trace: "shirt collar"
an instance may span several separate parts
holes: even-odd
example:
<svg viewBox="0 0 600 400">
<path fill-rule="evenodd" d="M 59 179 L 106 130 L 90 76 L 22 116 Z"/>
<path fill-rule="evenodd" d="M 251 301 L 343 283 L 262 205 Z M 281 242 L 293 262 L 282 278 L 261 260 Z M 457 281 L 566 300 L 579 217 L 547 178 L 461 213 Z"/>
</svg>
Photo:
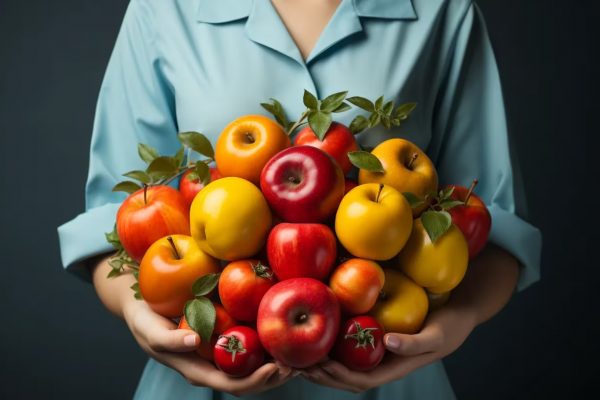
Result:
<svg viewBox="0 0 600 400">
<path fill-rule="evenodd" d="M 198 0 L 198 7 L 196 17 L 199 22 L 212 23 L 225 23 L 243 19 L 249 17 L 253 7 L 253 1 L 261 2 L 271 0 Z M 352 0 L 354 6 L 354 10 L 357 16 L 368 18 L 395 19 L 400 19 L 413 20 L 418 18 L 411 0 Z"/>
</svg>

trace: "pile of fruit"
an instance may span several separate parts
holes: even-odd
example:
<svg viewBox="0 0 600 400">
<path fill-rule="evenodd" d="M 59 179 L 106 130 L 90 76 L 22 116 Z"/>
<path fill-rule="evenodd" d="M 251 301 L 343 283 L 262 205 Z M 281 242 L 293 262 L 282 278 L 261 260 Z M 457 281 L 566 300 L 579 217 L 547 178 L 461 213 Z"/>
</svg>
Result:
<svg viewBox="0 0 600 400">
<path fill-rule="evenodd" d="M 194 329 L 202 339 L 197 353 L 231 376 L 248 376 L 270 357 L 294 368 L 306 368 L 330 357 L 355 370 L 366 371 L 378 365 L 386 353 L 382 340 L 385 332 L 418 333 L 429 311 L 443 305 L 465 274 L 469 262 L 485 245 L 491 224 L 490 213 L 471 188 L 449 186 L 439 189 L 436 169 L 426 154 L 414 144 L 401 138 L 386 140 L 370 151 L 360 148 L 354 135 L 380 124 L 389 129 L 399 127 L 416 105 L 410 103 L 397 106 L 381 97 L 374 101 L 340 92 L 321 100 L 305 91 L 306 111 L 294 122 L 289 122 L 279 101 L 262 104 L 276 119 L 253 115 L 240 117 L 223 129 L 214 149 L 205 136 L 196 132 L 180 132 L 181 149 L 173 156 L 162 156 L 152 147 L 140 143 L 138 151 L 148 168 L 123 174 L 132 179 L 118 184 L 113 189 L 130 193 L 119 209 L 114 231 L 106 236 L 116 249 L 109 278 L 130 271 L 136 276 L 135 297 L 142 299 L 158 314 L 179 320 L 179 329 Z M 368 113 L 356 117 L 348 127 L 333 120 L 333 114 L 347 111 L 353 104 Z M 169 186 L 179 178 L 178 190 Z"/>
</svg>

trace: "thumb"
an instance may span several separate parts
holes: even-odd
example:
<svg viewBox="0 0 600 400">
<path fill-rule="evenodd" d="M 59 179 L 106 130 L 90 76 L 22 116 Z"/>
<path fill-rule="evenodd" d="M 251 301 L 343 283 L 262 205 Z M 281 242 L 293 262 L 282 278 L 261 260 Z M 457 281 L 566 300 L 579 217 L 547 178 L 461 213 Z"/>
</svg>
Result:
<svg viewBox="0 0 600 400">
<path fill-rule="evenodd" d="M 147 332 L 147 338 L 148 344 L 152 350 L 159 352 L 189 352 L 197 349 L 200 344 L 201 340 L 200 336 L 194 331 L 187 329 L 170 329 L 159 326 L 156 326 Z"/>
<path fill-rule="evenodd" d="M 430 352 L 437 350 L 441 346 L 442 338 L 438 331 L 430 330 L 425 330 L 420 333 L 411 335 L 410 334 L 390 333 L 386 334 L 384 338 L 384 343 L 387 349 L 395 354 L 407 356 L 412 356 Z"/>
</svg>

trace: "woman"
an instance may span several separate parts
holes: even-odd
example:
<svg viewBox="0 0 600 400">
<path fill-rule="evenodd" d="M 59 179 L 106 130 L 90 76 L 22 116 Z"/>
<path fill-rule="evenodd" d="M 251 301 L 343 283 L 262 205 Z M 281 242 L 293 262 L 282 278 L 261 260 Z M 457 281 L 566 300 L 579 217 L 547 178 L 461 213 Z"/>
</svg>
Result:
<svg viewBox="0 0 600 400">
<path fill-rule="evenodd" d="M 131 0 L 103 82 L 96 112 L 86 193 L 86 212 L 59 228 L 63 263 L 69 271 L 91 275 L 99 296 L 109 310 L 125 320 L 141 347 L 151 356 L 136 393 L 138 399 L 192 398 L 203 399 L 255 393 L 256 398 L 366 398 L 453 398 L 453 394 L 440 360 L 458 348 L 476 326 L 496 314 L 509 299 L 516 287 L 522 289 L 538 279 L 540 232 L 514 213 L 518 193 L 514 187 L 500 83 L 492 50 L 479 9 L 468 0 L 189 0 L 185 1 Z M 382 95 L 398 102 L 416 101 L 419 105 L 402 129 L 402 136 L 425 148 L 439 170 L 441 183 L 467 184 L 476 176 L 481 183 L 477 191 L 489 206 L 493 221 L 490 244 L 471 265 L 465 279 L 445 308 L 430 315 L 421 333 L 410 335 L 387 333 L 385 346 L 396 355 L 370 373 L 356 373 L 331 360 L 302 372 L 270 362 L 245 379 L 231 379 L 190 352 L 198 346 L 199 336 L 175 329 L 174 323 L 153 313 L 144 302 L 135 300 L 129 288 L 134 278 L 128 274 L 109 280 L 104 233 L 110 231 L 123 195 L 110 192 L 122 172 L 140 168 L 135 152 L 137 142 L 147 143 L 170 155 L 178 148 L 175 132 L 198 130 L 209 136 L 213 143 L 226 123 L 241 115 L 262 112 L 258 103 L 272 97 L 282 101 L 291 117 L 302 113 L 301 94 L 305 88 L 321 97 L 342 90 L 372 99 Z M 360 143 L 368 147 L 400 134 L 396 131 L 374 129 L 359 136 Z M 340 122 L 349 123 L 357 111 L 340 114 Z"/>
</svg>

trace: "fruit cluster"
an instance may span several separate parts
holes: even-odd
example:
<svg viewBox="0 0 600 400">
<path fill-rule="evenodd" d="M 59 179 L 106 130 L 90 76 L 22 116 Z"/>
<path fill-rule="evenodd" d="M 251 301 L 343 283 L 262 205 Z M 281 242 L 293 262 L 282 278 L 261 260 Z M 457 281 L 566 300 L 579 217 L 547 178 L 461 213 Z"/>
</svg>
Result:
<svg viewBox="0 0 600 400">
<path fill-rule="evenodd" d="M 179 320 L 179 328 L 196 330 L 202 339 L 197 353 L 234 377 L 248 375 L 263 363 L 267 355 L 293 368 L 306 368 L 330 356 L 354 370 L 368 371 L 380 363 L 386 352 L 382 341 L 385 332 L 418 333 L 429 311 L 444 304 L 464 276 L 469 262 L 484 246 L 492 223 L 489 212 L 470 187 L 448 186 L 439 190 L 437 170 L 426 154 L 414 144 L 401 138 L 386 140 L 369 152 L 360 149 L 354 134 L 379 124 L 387 128 L 400 126 L 414 108 L 414 103 L 396 106 L 380 97 L 375 102 L 359 97 L 346 98 L 346 92 L 337 93 L 322 100 L 305 91 L 306 110 L 296 122 L 289 122 L 279 101 L 262 104 L 277 120 L 258 115 L 243 116 L 230 123 L 219 136 L 215 150 L 203 135 L 192 131 L 178 134 L 182 147 L 174 157 L 160 156 L 156 150 L 142 143 L 137 149 L 148 168 L 123 174 L 142 183 L 121 182 L 113 188 L 131 193 L 118 210 L 115 230 L 106 236 L 118 251 L 111 261 L 110 278 L 131 269 L 139 281 L 131 288 L 158 314 Z M 350 102 L 371 114 L 357 116 L 348 127 L 333 120 L 332 114 L 351 109 Z M 347 177 L 355 166 L 359 169 L 357 182 Z M 179 191 L 168 185 L 179 177 Z M 305 124 L 292 143 L 289 136 Z M 192 152 L 204 156 L 193 162 Z"/>
</svg>

